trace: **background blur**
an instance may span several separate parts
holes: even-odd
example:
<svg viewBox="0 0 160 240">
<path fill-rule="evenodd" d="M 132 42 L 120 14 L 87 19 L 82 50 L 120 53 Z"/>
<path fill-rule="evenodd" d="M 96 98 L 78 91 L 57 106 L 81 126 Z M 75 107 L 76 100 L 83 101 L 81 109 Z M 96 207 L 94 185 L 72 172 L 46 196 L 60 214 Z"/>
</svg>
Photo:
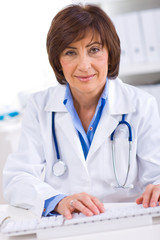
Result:
<svg viewBox="0 0 160 240">
<path fill-rule="evenodd" d="M 32 93 L 54 85 L 57 83 L 53 72 L 49 64 L 46 49 L 46 36 L 52 20 L 55 14 L 64 7 L 69 4 L 76 3 L 84 3 L 97 4 L 110 16 L 114 23 L 120 37 L 122 50 L 120 70 L 120 77 L 123 81 L 140 87 L 154 95 L 156 98 L 160 110 L 160 16 L 160 0 L 90 0 L 86 1 L 68 0 L 0 0 L 0 93 L 0 204 L 5 202 L 2 196 L 2 179 L 1 175 L 4 164 L 7 158 L 8 154 L 16 150 L 18 143 L 21 127 L 21 120 L 28 96 Z"/>
</svg>

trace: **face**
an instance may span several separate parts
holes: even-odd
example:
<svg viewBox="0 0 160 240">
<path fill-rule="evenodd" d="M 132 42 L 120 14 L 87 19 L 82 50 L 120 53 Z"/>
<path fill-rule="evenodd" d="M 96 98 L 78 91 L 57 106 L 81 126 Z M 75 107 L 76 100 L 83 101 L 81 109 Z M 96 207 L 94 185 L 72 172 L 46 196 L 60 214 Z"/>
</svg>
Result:
<svg viewBox="0 0 160 240">
<path fill-rule="evenodd" d="M 100 35 L 97 33 L 94 34 L 94 38 L 92 38 L 92 31 L 90 31 L 83 39 L 72 43 L 61 53 L 60 58 L 60 62 L 62 69 L 64 75 L 67 82 L 69 83 L 71 91 L 73 95 L 86 94 L 94 94 L 92 95 L 98 94 L 102 91 L 106 82 L 106 78 L 108 71 L 108 51 L 106 46 L 102 46 Z"/>
</svg>

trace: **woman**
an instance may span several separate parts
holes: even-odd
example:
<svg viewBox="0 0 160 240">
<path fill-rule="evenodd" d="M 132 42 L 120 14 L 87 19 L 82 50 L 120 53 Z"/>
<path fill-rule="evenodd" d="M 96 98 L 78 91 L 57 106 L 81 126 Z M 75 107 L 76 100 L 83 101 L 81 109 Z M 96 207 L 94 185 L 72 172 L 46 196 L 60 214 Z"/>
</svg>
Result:
<svg viewBox="0 0 160 240">
<path fill-rule="evenodd" d="M 22 132 L 18 151 L 9 157 L 4 170 L 4 195 L 10 204 L 32 210 L 39 215 L 47 216 L 56 212 L 62 214 L 67 218 L 72 218 L 72 212 L 76 211 L 81 212 L 88 216 L 104 212 L 103 202 L 135 201 L 145 207 L 156 205 L 160 197 L 160 143 L 160 120 L 155 99 L 145 92 L 123 83 L 117 78 L 119 69 L 120 53 L 120 42 L 113 24 L 108 16 L 99 8 L 95 6 L 84 6 L 72 5 L 59 12 L 53 20 L 47 38 L 47 49 L 50 63 L 53 69 L 59 84 L 55 87 L 33 95 L 28 103 L 23 121 Z M 122 118 L 131 126 L 132 136 L 127 136 L 130 128 L 124 124 L 118 125 Z M 45 179 L 41 181 L 41 173 L 45 167 Z M 112 150 L 112 140 L 116 148 Z M 130 139 L 132 143 L 129 151 L 129 144 Z"/>
</svg>

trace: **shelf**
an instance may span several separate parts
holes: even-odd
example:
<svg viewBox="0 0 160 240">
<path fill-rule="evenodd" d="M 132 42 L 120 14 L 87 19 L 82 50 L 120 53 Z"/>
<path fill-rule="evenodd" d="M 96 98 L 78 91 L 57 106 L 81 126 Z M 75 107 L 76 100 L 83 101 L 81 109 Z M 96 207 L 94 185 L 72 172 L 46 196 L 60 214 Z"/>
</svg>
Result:
<svg viewBox="0 0 160 240">
<path fill-rule="evenodd" d="M 142 1 L 136 0 L 109 0 L 103 1 L 99 1 L 100 4 L 104 11 L 105 10 L 112 18 L 112 16 L 122 14 L 131 12 L 136 11 L 146 10 L 147 9 L 160 8 L 160 1 L 158 0 L 140 0 Z"/>
<path fill-rule="evenodd" d="M 160 62 L 156 62 L 158 63 L 141 63 L 123 66 L 120 66 L 120 73 L 122 76 L 135 75 L 143 74 L 154 73 L 160 73 Z"/>
<path fill-rule="evenodd" d="M 133 11 L 138 11 L 148 9 L 156 8 L 160 8 L 160 0 L 122 0 L 72 0 L 72 3 L 77 4 L 77 3 L 90 4 L 96 4 L 102 7 L 102 9 L 106 11 L 111 17 L 114 15 L 121 14 Z"/>
<path fill-rule="evenodd" d="M 157 63 L 151 63 L 135 64 L 123 66 L 120 66 L 120 73 L 119 75 L 122 80 L 127 83 L 135 85 L 148 84 L 160 83 L 160 62 Z"/>
</svg>

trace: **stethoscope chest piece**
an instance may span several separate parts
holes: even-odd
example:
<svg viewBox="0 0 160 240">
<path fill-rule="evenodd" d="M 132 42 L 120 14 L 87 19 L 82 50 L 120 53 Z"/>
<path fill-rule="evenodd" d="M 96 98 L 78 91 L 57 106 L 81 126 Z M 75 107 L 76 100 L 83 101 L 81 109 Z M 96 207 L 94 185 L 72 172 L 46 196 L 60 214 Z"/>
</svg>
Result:
<svg viewBox="0 0 160 240">
<path fill-rule="evenodd" d="M 64 175 L 65 171 L 66 173 L 67 168 L 66 164 L 60 160 L 54 164 L 53 168 L 53 172 L 55 176 L 59 177 L 63 175 Z"/>
</svg>

